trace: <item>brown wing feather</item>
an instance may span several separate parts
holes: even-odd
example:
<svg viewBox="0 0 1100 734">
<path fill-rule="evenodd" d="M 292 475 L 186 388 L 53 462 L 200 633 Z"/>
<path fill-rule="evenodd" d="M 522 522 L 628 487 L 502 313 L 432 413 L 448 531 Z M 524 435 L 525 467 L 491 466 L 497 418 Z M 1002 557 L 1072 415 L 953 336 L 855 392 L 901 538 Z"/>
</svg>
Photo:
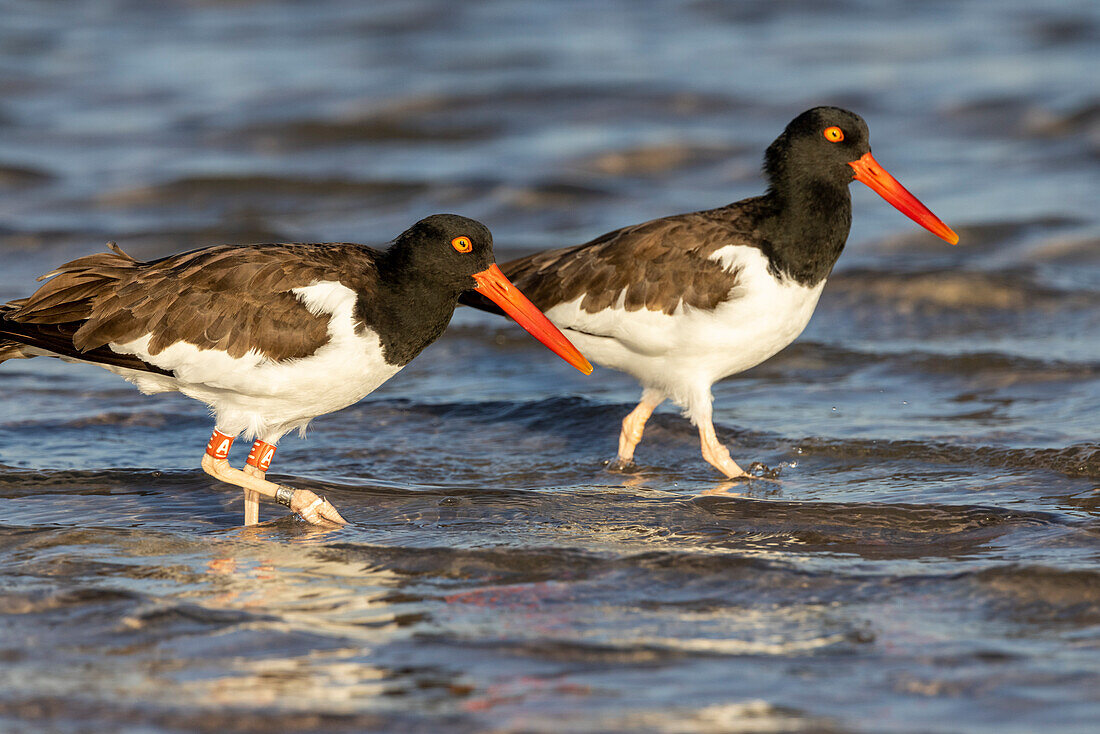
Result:
<svg viewBox="0 0 1100 734">
<path fill-rule="evenodd" d="M 544 310 L 582 296 L 581 308 L 591 314 L 609 307 L 622 297 L 626 310 L 651 309 L 670 314 L 680 305 L 709 310 L 728 299 L 737 281 L 737 273 L 728 271 L 720 263 L 707 259 L 725 245 L 748 244 L 752 223 L 742 210 L 754 200 L 747 200 L 729 207 L 662 218 L 611 232 L 582 245 L 538 253 L 502 264 L 501 269 L 535 305 Z M 464 297 L 462 302 L 485 308 L 476 298 Z"/>
<path fill-rule="evenodd" d="M 338 281 L 359 292 L 373 290 L 376 251 L 355 244 L 277 244 L 211 247 L 149 262 L 138 262 L 111 243 L 112 251 L 78 258 L 42 277 L 51 279 L 29 297 L 9 303 L 2 318 L 21 324 L 19 339 L 31 340 L 29 327 L 55 325 L 48 339 L 55 348 L 64 336 L 70 341 L 68 354 L 102 354 L 110 343 L 124 343 L 150 334 L 150 353 L 155 354 L 180 340 L 202 348 L 223 349 L 236 358 L 253 348 L 274 361 L 306 357 L 328 341 L 328 316 L 312 314 L 290 291 L 323 280 Z"/>
</svg>

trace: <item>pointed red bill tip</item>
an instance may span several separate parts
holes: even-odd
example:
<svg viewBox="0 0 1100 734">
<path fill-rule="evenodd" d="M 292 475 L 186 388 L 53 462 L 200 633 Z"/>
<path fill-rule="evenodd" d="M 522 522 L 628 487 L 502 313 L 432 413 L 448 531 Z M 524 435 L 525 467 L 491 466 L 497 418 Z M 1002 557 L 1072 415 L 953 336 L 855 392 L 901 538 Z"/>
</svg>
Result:
<svg viewBox="0 0 1100 734">
<path fill-rule="evenodd" d="M 477 291 L 493 301 L 522 327 L 542 343 L 575 368 L 587 375 L 593 371 L 591 364 L 572 344 L 504 275 L 497 265 L 494 264 L 487 269 L 473 275 L 477 285 Z"/>
<path fill-rule="evenodd" d="M 854 178 L 868 186 L 904 214 L 923 227 L 952 245 L 956 245 L 959 240 L 958 235 L 936 216 L 875 161 L 869 151 L 856 161 L 848 162 L 855 172 Z"/>
</svg>

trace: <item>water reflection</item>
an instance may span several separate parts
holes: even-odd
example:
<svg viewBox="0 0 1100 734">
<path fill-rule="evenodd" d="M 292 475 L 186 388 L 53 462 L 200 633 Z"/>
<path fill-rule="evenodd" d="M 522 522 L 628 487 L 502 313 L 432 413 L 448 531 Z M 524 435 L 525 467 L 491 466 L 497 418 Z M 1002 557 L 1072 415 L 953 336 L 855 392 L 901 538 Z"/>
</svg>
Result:
<svg viewBox="0 0 1100 734">
<path fill-rule="evenodd" d="M 738 458 L 781 469 L 778 481 L 725 482 L 699 459 L 697 430 L 671 409 L 654 415 L 630 473 L 606 472 L 622 418 L 638 398 L 633 380 L 605 370 L 582 382 L 503 323 L 460 309 L 448 333 L 369 400 L 314 423 L 308 444 L 288 437 L 279 448 L 297 474 L 278 481 L 327 494 L 355 523 L 333 532 L 301 525 L 270 504 L 260 527 L 240 528 L 240 495 L 217 486 L 195 465 L 209 417 L 179 396 L 142 396 L 103 371 L 36 359 L 0 365 L 0 729 L 188 731 L 611 731 L 1092 730 L 1098 717 L 1096 653 L 1100 379 L 1097 232 L 1096 3 L 828 3 L 519 3 L 218 3 L 171 5 L 114 0 L 107 3 L 6 5 L 0 31 L 0 301 L 25 295 L 35 277 L 112 239 L 142 259 L 224 242 L 382 240 L 432 211 L 456 211 L 490 223 L 500 257 L 578 243 L 626 224 L 759 194 L 761 150 L 797 111 L 824 102 L 855 108 L 870 121 L 876 155 L 960 232 L 965 247 L 943 248 L 909 232 L 899 215 L 855 189 L 852 236 L 805 335 L 775 359 L 715 386 L 718 435 Z"/>
</svg>

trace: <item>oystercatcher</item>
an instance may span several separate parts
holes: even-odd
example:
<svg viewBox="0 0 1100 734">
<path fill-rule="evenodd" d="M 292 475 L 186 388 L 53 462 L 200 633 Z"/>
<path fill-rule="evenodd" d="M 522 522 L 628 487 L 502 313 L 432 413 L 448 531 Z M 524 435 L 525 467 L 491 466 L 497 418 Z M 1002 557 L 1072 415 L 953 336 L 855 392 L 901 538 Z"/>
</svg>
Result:
<svg viewBox="0 0 1100 734">
<path fill-rule="evenodd" d="M 698 428 L 703 458 L 729 478 L 748 476 L 717 439 L 712 421 L 712 384 L 761 363 L 791 343 L 805 328 L 847 239 L 851 220 L 850 181 L 863 182 L 914 221 L 953 245 L 959 237 L 896 181 L 871 156 L 867 123 L 856 114 L 836 107 L 815 107 L 796 117 L 766 151 L 763 169 L 769 185 L 765 194 L 715 209 L 666 217 L 612 231 L 582 245 L 543 252 L 506 263 L 501 268 L 593 362 L 634 375 L 644 387 L 639 404 L 623 419 L 616 466 L 629 466 L 651 412 L 666 399 L 674 401 Z M 489 311 L 499 311 L 476 293 L 464 295 L 459 301 Z"/>
<path fill-rule="evenodd" d="M 384 251 L 350 243 L 229 245 L 211 247 L 141 263 L 110 242 L 111 252 L 80 257 L 41 277 L 49 280 L 32 295 L 0 306 L 0 360 L 41 356 L 97 364 L 124 377 L 146 393 L 177 391 L 208 404 L 217 422 L 201 464 L 208 475 L 245 489 L 247 525 L 258 520 L 257 492 L 288 506 L 310 523 L 345 523 L 334 507 L 308 490 L 285 488 L 264 479 L 279 439 L 294 428 L 302 432 L 313 418 L 354 404 L 390 378 L 444 332 L 462 291 L 477 290 L 574 367 L 588 374 L 593 369 L 567 339 L 505 278 L 494 262 L 491 232 L 479 221 L 441 213 L 416 222 Z M 227 458 L 235 436 L 256 439 L 243 471 L 230 467 Z"/>
</svg>

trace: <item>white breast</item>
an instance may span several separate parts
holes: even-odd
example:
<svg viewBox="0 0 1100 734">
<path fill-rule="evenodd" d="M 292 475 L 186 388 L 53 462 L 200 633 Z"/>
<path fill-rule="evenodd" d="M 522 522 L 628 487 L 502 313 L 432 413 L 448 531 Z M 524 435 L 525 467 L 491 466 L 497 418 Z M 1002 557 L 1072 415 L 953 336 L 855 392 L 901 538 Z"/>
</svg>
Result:
<svg viewBox="0 0 1100 734">
<path fill-rule="evenodd" d="M 805 286 L 783 276 L 777 277 L 770 271 L 767 257 L 756 247 L 728 246 L 715 252 L 711 259 L 721 262 L 730 270 L 740 269 L 738 284 L 733 290 L 730 299 L 720 305 L 712 312 L 695 311 L 685 341 L 710 345 L 696 350 L 700 358 L 707 352 L 707 360 L 715 380 L 743 371 L 769 358 L 791 343 L 804 330 L 812 315 L 825 285 L 824 280 L 813 286 Z"/>
</svg>

